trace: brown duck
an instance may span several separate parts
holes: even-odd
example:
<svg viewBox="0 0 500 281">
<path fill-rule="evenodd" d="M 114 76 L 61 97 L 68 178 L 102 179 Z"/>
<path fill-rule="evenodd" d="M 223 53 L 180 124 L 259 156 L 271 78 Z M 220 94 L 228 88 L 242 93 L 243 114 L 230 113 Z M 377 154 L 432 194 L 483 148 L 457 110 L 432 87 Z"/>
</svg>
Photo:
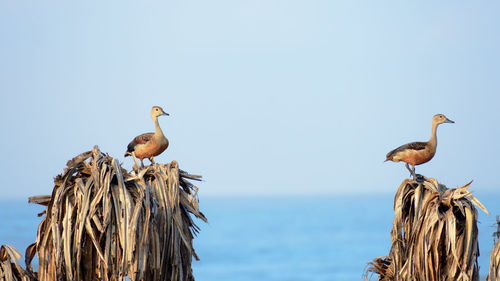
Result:
<svg viewBox="0 0 500 281">
<path fill-rule="evenodd" d="M 136 137 L 128 144 L 126 154 L 125 152 L 125 157 L 132 155 L 140 159 L 141 161 L 141 165 L 144 166 L 143 161 L 144 158 L 148 158 L 153 165 L 154 163 L 153 157 L 157 156 L 167 149 L 169 144 L 168 140 L 164 135 L 159 125 L 158 121 L 158 117 L 164 115 L 169 116 L 169 114 L 163 111 L 161 107 L 157 106 L 153 106 L 151 113 L 151 117 L 155 125 L 155 132 L 142 134 Z"/>
<path fill-rule="evenodd" d="M 437 145 L 437 138 L 436 133 L 438 125 L 444 123 L 453 123 L 455 122 L 449 119 L 443 114 L 435 114 L 432 120 L 432 133 L 429 141 L 425 142 L 414 142 L 403 145 L 389 152 L 386 156 L 386 161 L 390 160 L 394 162 L 402 161 L 406 163 L 406 167 L 414 178 L 416 177 L 415 172 L 415 166 L 425 163 L 431 160 L 435 154 Z M 411 165 L 412 169 L 408 166 Z"/>
</svg>

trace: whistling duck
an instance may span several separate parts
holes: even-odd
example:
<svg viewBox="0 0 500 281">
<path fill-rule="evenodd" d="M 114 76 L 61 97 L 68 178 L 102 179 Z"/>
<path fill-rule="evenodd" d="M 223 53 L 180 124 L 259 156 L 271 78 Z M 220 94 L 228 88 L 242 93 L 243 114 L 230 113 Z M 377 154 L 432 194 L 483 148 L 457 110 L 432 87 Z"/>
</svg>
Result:
<svg viewBox="0 0 500 281">
<path fill-rule="evenodd" d="M 169 144 L 168 139 L 164 135 L 159 125 L 158 121 L 158 117 L 164 115 L 169 116 L 169 114 L 163 111 L 161 107 L 157 106 L 153 106 L 151 113 L 151 118 L 153 119 L 155 126 L 155 133 L 148 133 L 142 134 L 136 137 L 128 144 L 126 154 L 125 152 L 125 157 L 131 155 L 136 157 L 141 160 L 141 165 L 144 166 L 143 161 L 144 158 L 148 158 L 153 165 L 154 163 L 153 157 L 158 155 L 165 151 Z"/>
<path fill-rule="evenodd" d="M 389 152 L 386 156 L 386 161 L 390 160 L 394 162 L 402 161 L 406 163 L 406 167 L 414 178 L 416 177 L 415 172 L 415 165 L 419 165 L 427 162 L 432 159 L 435 154 L 437 145 L 437 140 L 436 133 L 438 125 L 444 123 L 456 123 L 442 114 L 435 114 L 432 120 L 432 133 L 429 142 L 414 142 L 403 145 Z M 408 166 L 411 165 L 412 169 Z"/>
</svg>

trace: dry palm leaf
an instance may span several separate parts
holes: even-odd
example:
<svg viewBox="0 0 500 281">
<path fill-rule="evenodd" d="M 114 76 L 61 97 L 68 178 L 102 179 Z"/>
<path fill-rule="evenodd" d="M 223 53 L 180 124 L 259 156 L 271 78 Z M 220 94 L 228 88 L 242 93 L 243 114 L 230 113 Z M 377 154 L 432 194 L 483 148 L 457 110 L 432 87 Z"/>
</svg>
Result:
<svg viewBox="0 0 500 281">
<path fill-rule="evenodd" d="M 206 222 L 205 216 L 199 211 L 197 197 L 197 188 L 186 179 L 200 179 L 180 170 L 176 161 L 167 165 L 155 164 L 131 173 L 121 168 L 117 160 L 102 153 L 95 147 L 92 151 L 86 152 L 68 161 L 68 167 L 54 179 L 55 185 L 51 197 L 34 197 L 32 201 L 47 205 L 44 217 L 38 228 L 36 242 L 26 249 L 26 271 L 41 281 L 70 280 L 168 280 L 175 281 L 194 280 L 191 268 L 192 257 L 197 257 L 192 244 L 193 237 L 198 230 L 189 213 Z M 39 261 L 39 272 L 34 274 L 31 263 L 36 253 Z"/>
<path fill-rule="evenodd" d="M 378 281 L 397 280 L 401 281 L 420 280 L 479 280 L 479 274 L 477 260 L 479 253 L 477 237 L 477 212 L 473 203 L 487 213 L 485 208 L 467 189 L 470 184 L 454 189 L 448 189 L 432 178 L 426 179 L 421 183 L 407 179 L 403 181 L 395 195 L 394 204 L 395 215 L 391 232 L 392 246 L 388 256 L 375 258 L 366 272 L 379 274 Z"/>
<path fill-rule="evenodd" d="M 11 245 L 2 245 L 0 248 L 0 281 L 25 281 L 32 280 L 24 269 L 19 265 L 17 261 L 21 258 L 21 253 Z"/>
<path fill-rule="evenodd" d="M 496 238 L 496 243 L 495 243 L 490 256 L 490 262 L 489 273 L 487 279 L 489 281 L 499 281 L 500 279 L 500 225 L 500 220 L 498 216 L 497 217 L 497 230 L 494 234 L 495 240 Z"/>
</svg>

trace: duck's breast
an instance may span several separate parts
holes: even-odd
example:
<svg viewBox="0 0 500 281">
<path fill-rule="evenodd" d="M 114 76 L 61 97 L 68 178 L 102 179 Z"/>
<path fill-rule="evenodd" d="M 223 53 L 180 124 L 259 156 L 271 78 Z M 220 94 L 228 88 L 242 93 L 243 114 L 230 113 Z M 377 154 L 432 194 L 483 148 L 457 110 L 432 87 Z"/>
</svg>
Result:
<svg viewBox="0 0 500 281">
<path fill-rule="evenodd" d="M 157 155 L 161 154 L 163 152 L 168 148 L 169 142 L 167 138 L 163 137 L 158 143 L 158 150 L 157 148 L 158 154 L 155 155 Z"/>
</svg>

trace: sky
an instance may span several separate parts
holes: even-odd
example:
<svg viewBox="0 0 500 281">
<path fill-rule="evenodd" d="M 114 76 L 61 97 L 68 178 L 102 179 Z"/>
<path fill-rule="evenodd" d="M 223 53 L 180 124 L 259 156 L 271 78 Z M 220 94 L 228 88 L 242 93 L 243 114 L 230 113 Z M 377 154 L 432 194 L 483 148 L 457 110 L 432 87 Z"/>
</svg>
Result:
<svg viewBox="0 0 500 281">
<path fill-rule="evenodd" d="M 163 164 L 176 159 L 182 169 L 205 177 L 200 186 L 200 196 L 241 195 L 354 194 L 393 193 L 408 174 L 402 163 L 383 162 L 387 152 L 407 142 L 429 140 L 432 115 L 442 113 L 457 123 L 439 126 L 437 154 L 430 162 L 416 167 L 417 172 L 436 179 L 449 187 L 458 187 L 474 179 L 471 190 L 479 192 L 498 192 L 498 160 L 500 156 L 500 22 L 498 1 L 341 1 L 305 0 L 122 1 L 0 1 L 0 119 L 2 158 L 0 165 L 2 198 L 18 198 L 51 193 L 54 177 L 63 171 L 67 160 L 98 145 L 101 150 L 116 158 L 129 170 L 133 159 L 123 157 L 127 145 L 136 135 L 155 130 L 149 114 L 153 105 L 162 106 L 171 116 L 158 119 L 171 146 L 155 160 Z"/>
</svg>

